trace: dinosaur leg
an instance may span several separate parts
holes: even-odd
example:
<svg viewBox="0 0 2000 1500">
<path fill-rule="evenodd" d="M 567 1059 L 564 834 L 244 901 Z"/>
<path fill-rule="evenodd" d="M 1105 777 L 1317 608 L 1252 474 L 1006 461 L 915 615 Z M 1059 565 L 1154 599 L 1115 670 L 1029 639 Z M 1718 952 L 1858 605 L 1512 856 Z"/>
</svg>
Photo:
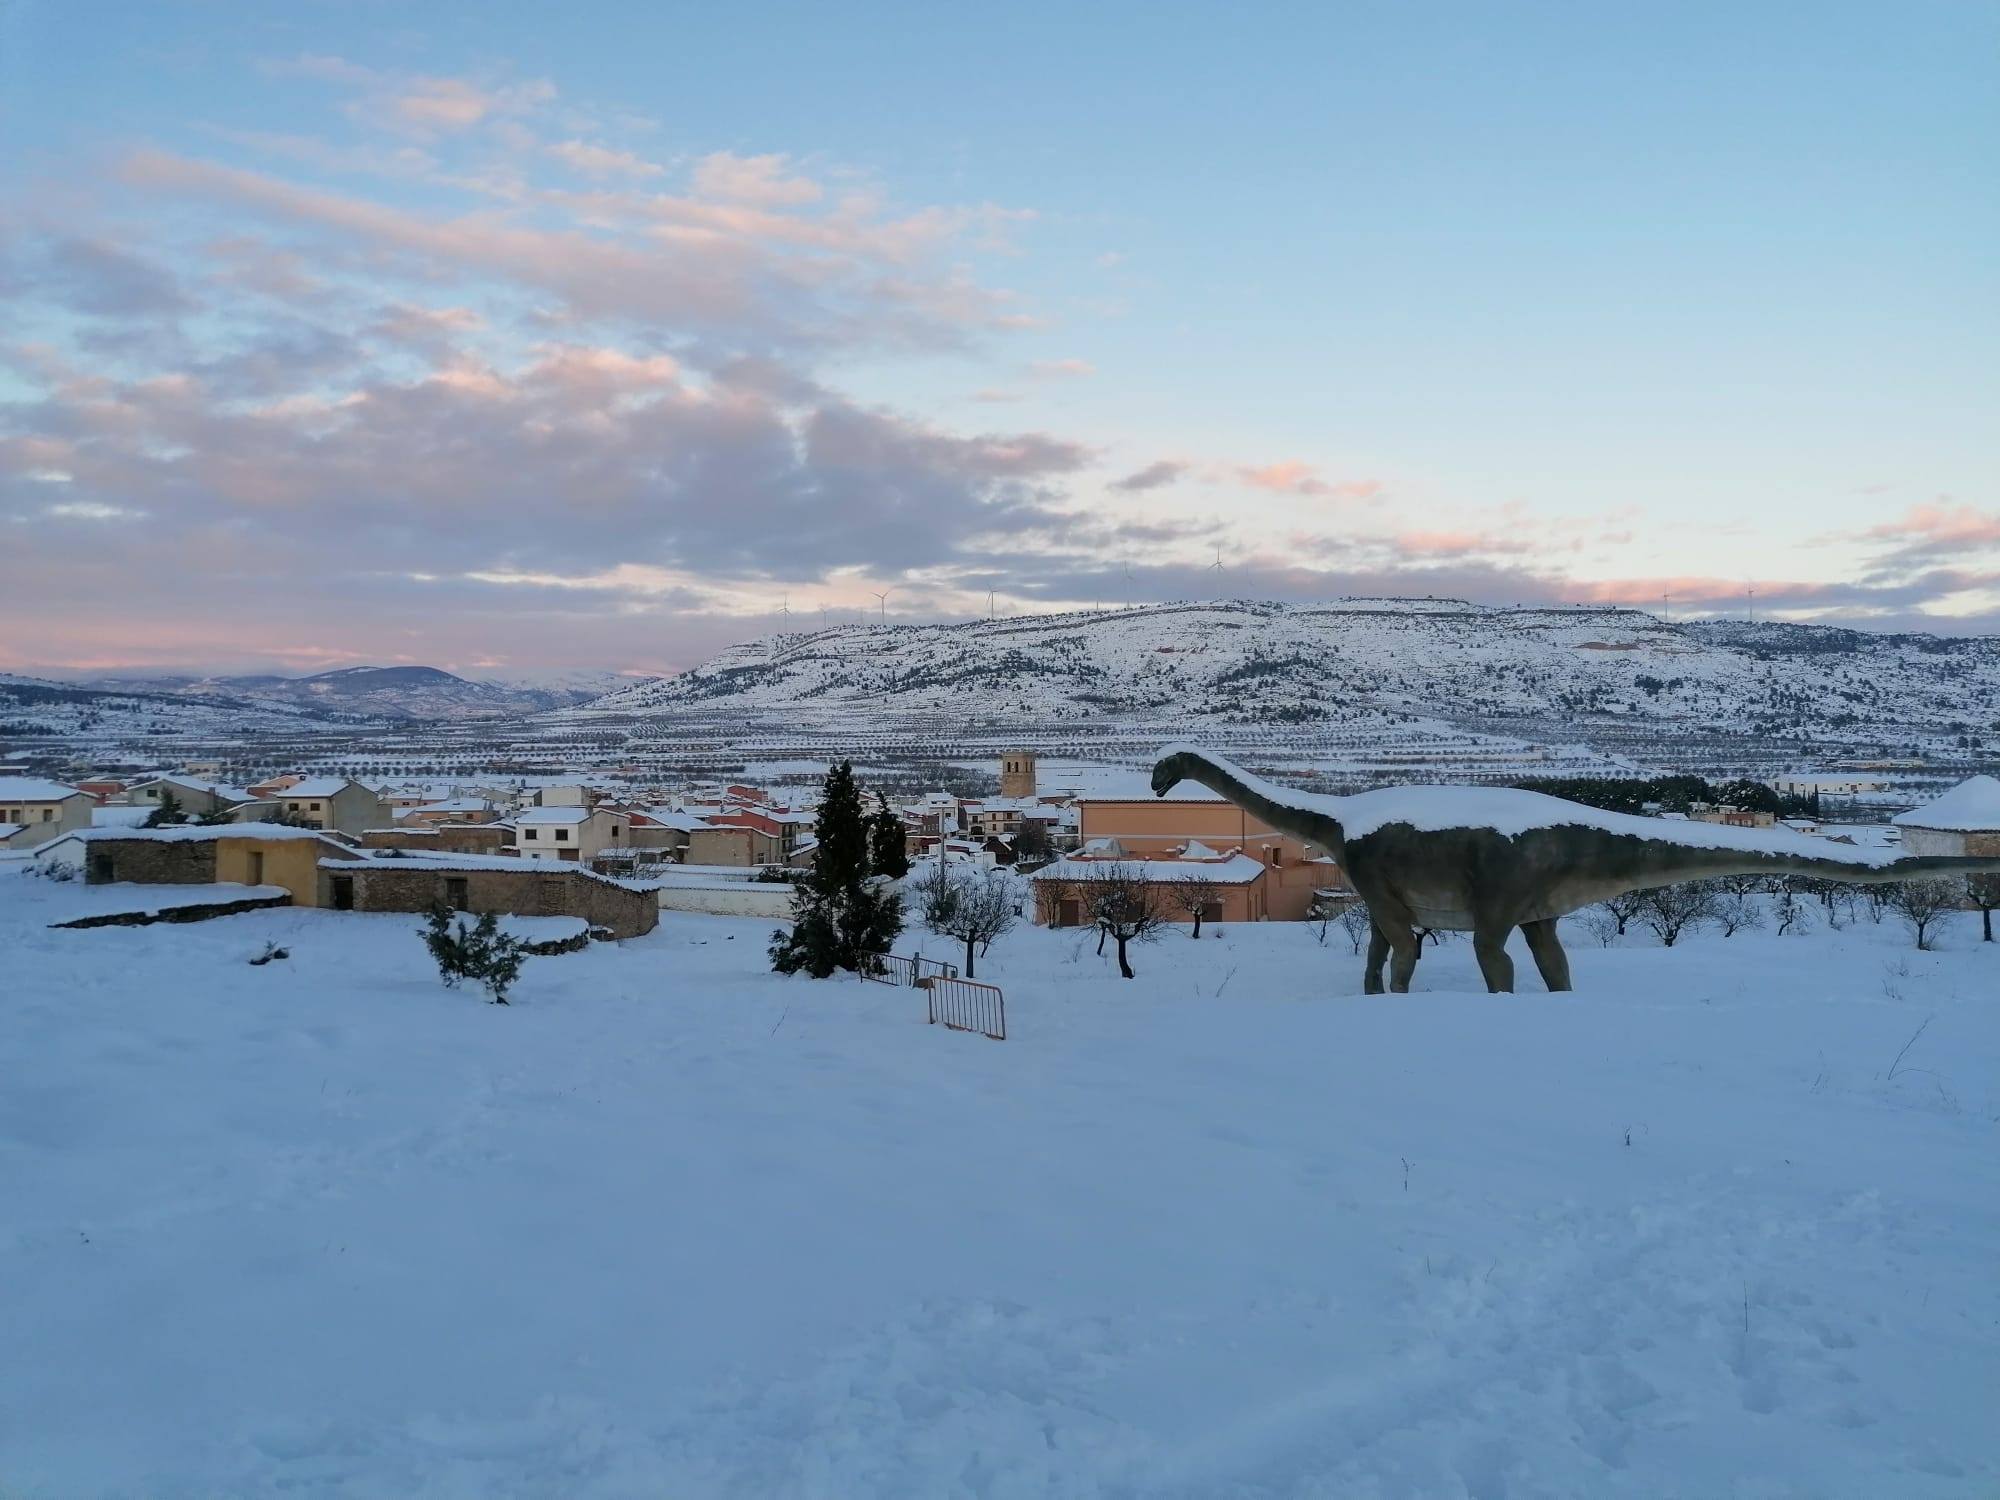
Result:
<svg viewBox="0 0 2000 1500">
<path fill-rule="evenodd" d="M 1384 992 L 1383 967 L 1390 949 L 1389 940 L 1379 926 L 1375 925 L 1371 920 L 1369 943 L 1364 978 L 1364 994 L 1380 994 Z"/>
<path fill-rule="evenodd" d="M 1406 925 L 1398 925 L 1385 935 L 1393 951 L 1393 960 L 1390 967 L 1390 990 L 1394 993 L 1407 993 L 1420 953 L 1420 942 L 1414 930 Z"/>
<path fill-rule="evenodd" d="M 1560 943 L 1555 919 L 1544 919 L 1522 924 L 1522 931 L 1532 956 L 1548 990 L 1552 992 L 1566 992 L 1572 989 L 1569 965 L 1565 952 Z"/>
<path fill-rule="evenodd" d="M 1474 948 L 1477 961 L 1490 993 L 1511 993 L 1513 989 L 1513 962 L 1504 949 L 1511 927 L 1478 927 L 1474 932 Z"/>
</svg>

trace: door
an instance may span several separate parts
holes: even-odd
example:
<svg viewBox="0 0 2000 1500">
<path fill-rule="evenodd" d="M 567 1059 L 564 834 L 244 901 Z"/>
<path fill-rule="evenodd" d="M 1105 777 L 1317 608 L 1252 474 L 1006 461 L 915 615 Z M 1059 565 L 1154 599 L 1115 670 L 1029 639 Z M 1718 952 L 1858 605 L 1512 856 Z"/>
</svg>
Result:
<svg viewBox="0 0 2000 1500">
<path fill-rule="evenodd" d="M 337 910 L 350 911 L 354 909 L 354 877 L 346 875 L 336 875 L 331 878 L 332 907 Z"/>
<path fill-rule="evenodd" d="M 446 882 L 446 902 L 453 911 L 465 911 L 469 909 L 469 883 L 466 877 L 449 877 Z"/>
<path fill-rule="evenodd" d="M 248 884 L 255 886 L 264 885 L 265 861 L 264 851 L 250 851 L 248 858 Z"/>
</svg>

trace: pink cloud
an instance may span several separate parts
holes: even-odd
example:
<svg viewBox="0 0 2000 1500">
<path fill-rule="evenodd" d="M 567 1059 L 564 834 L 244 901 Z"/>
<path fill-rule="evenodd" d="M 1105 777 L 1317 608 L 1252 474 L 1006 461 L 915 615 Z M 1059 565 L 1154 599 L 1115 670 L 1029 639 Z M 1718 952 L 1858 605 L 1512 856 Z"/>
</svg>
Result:
<svg viewBox="0 0 2000 1500">
<path fill-rule="evenodd" d="M 1949 547 L 1983 547 L 2000 544 L 2000 512 L 1980 511 L 1968 505 L 1926 503 L 1912 506 L 1902 517 L 1866 530 L 1861 535 L 1866 538 L 1890 541 L 1927 549 Z"/>
<path fill-rule="evenodd" d="M 1314 467 L 1298 460 L 1285 460 L 1258 467 L 1239 467 L 1236 472 L 1241 481 L 1253 487 L 1274 492 L 1328 498 L 1351 499 L 1370 499 L 1378 495 L 1384 486 L 1373 479 L 1329 481 L 1321 478 Z"/>
</svg>

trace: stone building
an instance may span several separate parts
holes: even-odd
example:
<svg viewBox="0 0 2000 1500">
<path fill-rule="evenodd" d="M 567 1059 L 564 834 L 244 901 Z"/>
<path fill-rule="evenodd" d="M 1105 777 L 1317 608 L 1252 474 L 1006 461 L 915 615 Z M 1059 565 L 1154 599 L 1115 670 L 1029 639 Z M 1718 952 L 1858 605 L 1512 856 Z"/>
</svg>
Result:
<svg viewBox="0 0 2000 1500">
<path fill-rule="evenodd" d="M 336 840 L 311 830 L 264 824 L 224 824 L 211 826 L 177 826 L 153 829 L 104 829 L 77 833 L 73 843 L 88 884 L 127 883 L 173 885 L 232 883 L 250 886 L 278 886 L 288 891 L 298 906 L 318 905 L 321 861 L 359 861 L 361 854 Z"/>
<path fill-rule="evenodd" d="M 341 911 L 422 913 L 441 903 L 452 910 L 479 914 L 575 916 L 622 939 L 642 935 L 657 926 L 660 899 L 656 890 L 611 879 L 565 863 L 528 861 L 513 857 L 417 857 L 401 859 L 391 857 L 348 861 L 325 859 L 319 865 L 319 889 L 313 904 Z"/>
<path fill-rule="evenodd" d="M 1901 832 L 1903 849 L 1914 855 L 2000 856 L 2000 780 L 1986 774 L 1969 778 L 1930 803 L 1895 816 L 1891 821 Z"/>
</svg>

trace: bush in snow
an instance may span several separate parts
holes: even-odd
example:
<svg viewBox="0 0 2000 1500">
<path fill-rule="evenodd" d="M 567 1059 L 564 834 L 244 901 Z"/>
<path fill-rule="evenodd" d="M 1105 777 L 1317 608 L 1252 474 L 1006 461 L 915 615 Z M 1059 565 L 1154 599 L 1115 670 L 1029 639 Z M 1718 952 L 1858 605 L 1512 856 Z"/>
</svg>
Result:
<svg viewBox="0 0 2000 1500">
<path fill-rule="evenodd" d="M 497 916 L 485 912 L 470 926 L 442 904 L 433 907 L 422 935 L 447 988 L 455 988 L 466 978 L 485 986 L 493 1003 L 507 1004 L 507 993 L 517 979 L 526 957 L 524 942 L 499 931 Z"/>
<path fill-rule="evenodd" d="M 151 811 L 141 826 L 145 828 L 153 828 L 179 825 L 188 822 L 188 815 L 171 789 L 163 789 L 159 802 Z"/>
<path fill-rule="evenodd" d="M 25 866 L 23 873 L 38 878 L 59 883 L 75 881 L 79 873 L 76 866 L 51 860 L 36 860 Z"/>
</svg>

